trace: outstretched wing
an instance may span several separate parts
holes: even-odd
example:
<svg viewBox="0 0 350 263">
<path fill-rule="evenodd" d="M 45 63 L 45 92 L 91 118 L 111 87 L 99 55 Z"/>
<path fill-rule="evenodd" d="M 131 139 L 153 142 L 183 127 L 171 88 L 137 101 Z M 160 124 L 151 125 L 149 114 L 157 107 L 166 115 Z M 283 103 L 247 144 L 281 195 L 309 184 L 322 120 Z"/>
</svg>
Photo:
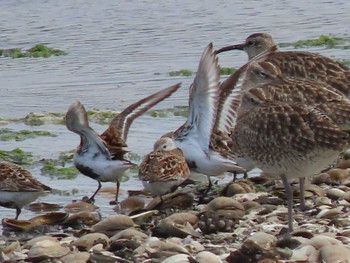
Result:
<svg viewBox="0 0 350 263">
<path fill-rule="evenodd" d="M 219 100 L 218 109 L 214 130 L 222 132 L 225 134 L 229 133 L 231 128 L 235 126 L 236 122 L 237 112 L 240 102 L 242 89 L 242 84 L 245 77 L 245 73 L 251 61 L 258 61 L 262 60 L 270 54 L 277 50 L 277 46 L 274 46 L 256 56 L 229 76 L 226 80 L 221 83 L 220 88 L 220 96 Z"/>
<path fill-rule="evenodd" d="M 138 117 L 144 113 L 155 105 L 171 95 L 180 87 L 181 83 L 178 83 L 142 99 L 135 103 L 129 106 L 111 121 L 109 127 L 101 134 L 101 138 L 111 147 L 126 147 L 126 142 L 129 129 L 133 121 Z"/>
<path fill-rule="evenodd" d="M 213 53 L 213 46 L 211 42 L 206 48 L 201 58 L 197 72 L 193 83 L 190 88 L 189 109 L 189 113 L 187 121 L 187 125 L 193 126 L 193 132 L 197 133 L 202 148 L 205 152 L 209 152 L 209 143 L 217 112 L 219 93 L 219 74 L 218 59 Z"/>
</svg>

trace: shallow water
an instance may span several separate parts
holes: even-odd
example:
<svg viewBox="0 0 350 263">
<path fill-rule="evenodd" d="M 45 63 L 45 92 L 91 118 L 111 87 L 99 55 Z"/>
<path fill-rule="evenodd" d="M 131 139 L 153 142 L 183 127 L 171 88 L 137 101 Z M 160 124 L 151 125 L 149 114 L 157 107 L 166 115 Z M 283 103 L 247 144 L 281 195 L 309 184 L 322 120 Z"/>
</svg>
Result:
<svg viewBox="0 0 350 263">
<path fill-rule="evenodd" d="M 194 77 L 169 77 L 168 72 L 183 69 L 196 70 L 201 53 L 209 42 L 213 42 L 215 48 L 244 40 L 251 33 L 262 31 L 270 32 L 277 42 L 292 42 L 302 39 L 311 39 L 323 34 L 330 34 L 340 37 L 349 37 L 350 1 L 346 0 L 338 1 L 226 1 L 222 0 L 192 1 L 145 1 L 27 1 L 0 1 L 0 48 L 29 48 L 38 43 L 44 43 L 50 47 L 65 50 L 68 55 L 48 58 L 24 58 L 20 59 L 0 58 L 0 118 L 22 117 L 31 112 L 65 112 L 73 101 L 79 100 L 89 109 L 93 108 L 122 110 L 130 104 L 148 95 L 178 82 L 183 82 L 182 88 L 169 99 L 159 104 L 156 108 L 167 108 L 179 105 L 187 105 L 188 87 Z M 58 137 L 40 137 L 23 141 L 11 141 L 1 142 L 1 149 L 8 150 L 18 147 L 33 153 L 35 161 L 45 158 L 57 158 L 60 152 L 74 149 L 79 142 L 78 136 L 70 132 L 62 125 L 47 124 L 39 127 L 29 127 L 22 123 L 12 123 L 2 126 L 17 130 L 32 129 L 53 131 Z M 149 116 L 143 116 L 134 122 L 129 133 L 128 144 L 131 151 L 141 156 L 150 151 L 155 139 L 166 132 L 173 130 L 183 123 L 184 117 L 153 118 Z M 79 188 L 75 195 L 49 195 L 41 198 L 37 201 L 53 202 L 64 205 L 85 195 L 90 195 L 97 186 L 96 181 L 81 175 L 72 180 L 62 180 L 42 175 L 39 167 L 30 167 L 31 172 L 43 182 L 55 188 L 64 189 L 71 193 L 73 189 Z M 220 65 L 227 67 L 238 67 L 246 61 L 246 55 L 239 52 L 220 54 Z M 323 48 L 311 48 L 307 49 L 340 59 L 350 59 L 350 51 L 341 49 L 328 50 Z M 126 196 L 126 190 L 142 188 L 135 174 L 130 174 L 130 180 L 122 184 L 122 198 Z M 107 204 L 112 197 L 100 194 L 95 202 L 105 214 L 111 213 L 113 208 Z M 13 217 L 16 211 L 0 207 L 0 217 Z M 21 219 L 32 217 L 33 213 L 24 209 Z M 98 132 L 104 131 L 104 126 L 91 123 Z"/>
</svg>

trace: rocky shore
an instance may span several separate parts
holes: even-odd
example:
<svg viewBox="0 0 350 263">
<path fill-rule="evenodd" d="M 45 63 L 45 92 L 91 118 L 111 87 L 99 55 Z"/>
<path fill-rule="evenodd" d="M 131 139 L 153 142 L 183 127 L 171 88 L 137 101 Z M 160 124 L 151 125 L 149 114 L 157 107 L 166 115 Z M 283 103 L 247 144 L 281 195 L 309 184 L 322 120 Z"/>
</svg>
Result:
<svg viewBox="0 0 350 263">
<path fill-rule="evenodd" d="M 203 197 L 201 190 L 206 187 L 190 184 L 178 189 L 175 193 L 165 196 L 164 203 L 160 203 L 160 198 L 153 199 L 141 191 L 131 191 L 129 197 L 116 206 L 116 213 L 104 218 L 100 217 L 96 206 L 82 201 L 74 202 L 66 205 L 63 212 L 48 212 L 54 204 L 34 204 L 47 212 L 29 220 L 2 219 L 3 231 L 0 242 L 0 262 L 163 262 L 167 263 L 184 262 L 203 262 L 207 263 L 222 262 L 350 262 L 350 250 L 349 246 L 350 234 L 350 179 L 349 175 L 350 161 L 344 157 L 336 166 L 312 178 L 306 186 L 305 195 L 307 208 L 304 212 L 299 208 L 298 183 L 292 184 L 295 191 L 294 220 L 294 231 L 288 236 L 287 231 L 287 211 L 283 186 L 279 181 L 264 175 L 247 179 L 239 179 L 226 185 L 221 185 L 220 181 L 208 195 Z"/>
</svg>

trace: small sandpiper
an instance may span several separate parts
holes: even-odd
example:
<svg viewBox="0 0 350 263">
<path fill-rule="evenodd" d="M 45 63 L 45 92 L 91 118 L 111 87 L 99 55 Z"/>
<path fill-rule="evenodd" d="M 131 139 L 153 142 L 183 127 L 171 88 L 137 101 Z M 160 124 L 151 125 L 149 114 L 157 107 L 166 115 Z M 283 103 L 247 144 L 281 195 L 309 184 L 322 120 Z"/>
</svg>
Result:
<svg viewBox="0 0 350 263">
<path fill-rule="evenodd" d="M 217 115 L 220 90 L 218 59 L 213 53 L 213 45 L 210 43 L 203 52 L 194 81 L 190 87 L 189 104 L 189 114 L 186 122 L 173 133 L 172 137 L 176 144 L 183 152 L 190 169 L 208 176 L 209 184 L 206 192 L 208 192 L 212 186 L 210 176 L 218 176 L 226 172 L 232 172 L 237 171 L 242 172 L 246 171 L 235 163 L 235 161 L 228 156 L 224 148 L 216 148 L 212 140 L 215 140 L 213 130 Z"/>
<path fill-rule="evenodd" d="M 175 143 L 170 137 L 162 137 L 155 142 L 153 151 L 145 156 L 140 165 L 138 176 L 145 188 L 153 194 L 160 197 L 161 201 L 163 201 L 162 196 L 172 191 L 189 177 L 190 171 L 181 149 L 177 148 Z"/>
<path fill-rule="evenodd" d="M 126 141 L 129 129 L 134 119 L 141 115 L 152 107 L 172 94 L 180 87 L 179 83 L 149 96 L 129 106 L 114 118 L 112 120 L 108 128 L 99 136 L 89 125 L 87 114 L 83 105 L 79 102 L 74 102 L 69 108 L 66 114 L 65 119 L 66 125 L 68 129 L 78 134 L 81 139 L 80 145 L 74 155 L 74 163 L 78 170 L 83 174 L 90 177 L 98 182 L 98 188 L 89 199 L 90 202 L 94 201 L 95 196 L 101 188 L 101 182 L 116 181 L 117 189 L 115 200 L 111 204 L 117 203 L 118 199 L 120 184 L 119 180 L 135 164 L 126 159 L 125 155 L 128 151 L 124 148 L 127 147 Z"/>
<path fill-rule="evenodd" d="M 51 188 L 38 181 L 29 171 L 13 163 L 5 161 L 0 161 L 0 205 L 8 208 L 12 208 L 16 209 L 16 215 L 15 219 L 18 219 L 22 208 L 26 205 L 36 200 L 40 196 L 51 191 Z"/>
</svg>

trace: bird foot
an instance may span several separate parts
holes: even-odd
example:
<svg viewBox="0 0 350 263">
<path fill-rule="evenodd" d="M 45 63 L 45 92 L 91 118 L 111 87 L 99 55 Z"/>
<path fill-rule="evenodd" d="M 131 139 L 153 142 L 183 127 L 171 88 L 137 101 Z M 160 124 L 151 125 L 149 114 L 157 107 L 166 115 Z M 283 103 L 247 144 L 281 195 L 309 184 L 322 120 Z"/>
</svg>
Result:
<svg viewBox="0 0 350 263">
<path fill-rule="evenodd" d="M 84 196 L 81 201 L 92 204 L 94 204 L 95 200 L 94 198 L 90 198 L 86 196 Z"/>
<path fill-rule="evenodd" d="M 114 201 L 110 201 L 109 204 L 112 205 L 116 205 L 120 203 L 116 200 L 112 200 Z"/>
</svg>

